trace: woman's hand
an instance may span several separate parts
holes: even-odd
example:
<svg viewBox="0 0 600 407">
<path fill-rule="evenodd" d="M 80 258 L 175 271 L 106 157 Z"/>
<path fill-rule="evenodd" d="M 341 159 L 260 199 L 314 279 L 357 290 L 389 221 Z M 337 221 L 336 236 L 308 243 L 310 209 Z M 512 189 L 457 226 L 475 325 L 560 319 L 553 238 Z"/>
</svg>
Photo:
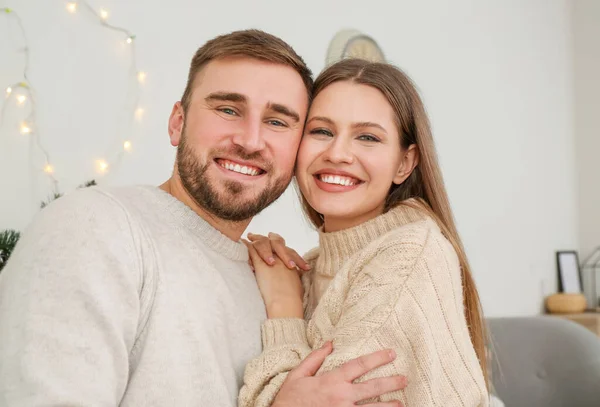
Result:
<svg viewBox="0 0 600 407">
<path fill-rule="evenodd" d="M 286 246 L 285 241 L 281 236 L 275 233 L 270 233 L 266 236 L 256 234 L 248 233 L 248 239 L 252 244 L 261 259 L 269 265 L 273 265 L 277 256 L 290 269 L 296 269 L 296 267 L 304 271 L 310 270 L 310 265 L 294 250 Z"/>
<path fill-rule="evenodd" d="M 299 274 L 295 269 L 290 269 L 278 258 L 274 259 L 273 264 L 269 265 L 263 261 L 257 250 L 251 242 L 245 241 L 244 242 L 248 248 L 250 258 L 253 265 L 258 286 L 265 304 L 268 318 L 303 318 L 303 288 Z"/>
</svg>

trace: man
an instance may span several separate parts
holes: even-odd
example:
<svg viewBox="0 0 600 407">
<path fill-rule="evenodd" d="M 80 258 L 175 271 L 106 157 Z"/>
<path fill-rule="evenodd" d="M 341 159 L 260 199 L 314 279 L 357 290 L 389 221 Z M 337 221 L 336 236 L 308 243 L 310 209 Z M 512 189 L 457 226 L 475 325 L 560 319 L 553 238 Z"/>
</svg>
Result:
<svg viewBox="0 0 600 407">
<path fill-rule="evenodd" d="M 84 189 L 56 201 L 40 212 L 26 232 L 0 277 L 0 406 L 234 406 L 246 363 L 261 352 L 260 325 L 267 315 L 249 265 L 247 250 L 239 240 L 251 218 L 280 196 L 289 184 L 309 102 L 312 75 L 300 57 L 284 41 L 263 32 L 252 30 L 232 33 L 211 40 L 198 50 L 192 61 L 187 85 L 181 101 L 175 104 L 169 122 L 170 143 L 178 148 L 173 176 L 159 188 L 147 187 Z M 364 357 L 327 374 L 312 377 L 331 349 L 330 345 L 312 355 L 289 375 L 273 406 L 346 405 L 404 387 L 402 378 L 386 378 L 361 384 L 351 382 L 373 368 L 393 360 L 387 351 Z"/>
</svg>

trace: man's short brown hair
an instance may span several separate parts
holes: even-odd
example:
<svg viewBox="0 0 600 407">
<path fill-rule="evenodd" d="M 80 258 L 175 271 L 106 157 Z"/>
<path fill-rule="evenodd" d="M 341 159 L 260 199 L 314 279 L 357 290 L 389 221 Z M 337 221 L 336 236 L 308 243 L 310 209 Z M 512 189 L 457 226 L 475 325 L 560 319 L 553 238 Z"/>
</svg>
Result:
<svg viewBox="0 0 600 407">
<path fill-rule="evenodd" d="M 193 90 L 195 78 L 205 65 L 211 61 L 217 59 L 231 57 L 246 57 L 288 66 L 296 70 L 301 77 L 306 87 L 309 99 L 312 91 L 313 82 L 312 73 L 303 60 L 286 42 L 275 36 L 259 30 L 251 29 L 238 31 L 219 36 L 209 41 L 197 50 L 191 62 L 187 84 L 181 101 L 184 112 L 187 112 L 190 102 Z"/>
</svg>

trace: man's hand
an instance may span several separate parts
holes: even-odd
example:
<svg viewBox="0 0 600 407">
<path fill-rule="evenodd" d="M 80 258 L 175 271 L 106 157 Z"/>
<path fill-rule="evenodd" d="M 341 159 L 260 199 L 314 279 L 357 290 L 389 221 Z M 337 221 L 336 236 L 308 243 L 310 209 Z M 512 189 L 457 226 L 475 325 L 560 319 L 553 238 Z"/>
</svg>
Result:
<svg viewBox="0 0 600 407">
<path fill-rule="evenodd" d="M 395 359 L 395 352 L 388 350 L 380 351 L 354 359 L 336 369 L 318 376 L 314 376 L 327 356 L 332 352 L 332 346 L 329 341 L 321 349 L 314 351 L 299 365 L 289 373 L 271 407 L 341 407 L 354 406 L 359 402 L 373 397 L 377 397 L 390 392 L 404 389 L 408 383 L 404 376 L 396 376 L 372 379 L 362 383 L 353 383 L 353 381 L 366 373 Z M 398 400 L 389 402 L 379 402 L 363 405 L 369 407 L 401 407 L 402 405 Z"/>
</svg>

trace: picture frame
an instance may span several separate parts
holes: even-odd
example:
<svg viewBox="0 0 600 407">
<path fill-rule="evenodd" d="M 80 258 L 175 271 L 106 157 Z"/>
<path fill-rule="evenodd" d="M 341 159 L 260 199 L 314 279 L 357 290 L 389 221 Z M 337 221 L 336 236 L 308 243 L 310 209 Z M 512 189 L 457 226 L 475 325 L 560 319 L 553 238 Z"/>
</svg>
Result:
<svg viewBox="0 0 600 407">
<path fill-rule="evenodd" d="M 574 293 L 579 294 L 583 293 L 582 276 L 577 251 L 569 251 L 556 251 L 556 258 L 558 278 L 558 284 L 559 292 L 564 293 Z"/>
</svg>

